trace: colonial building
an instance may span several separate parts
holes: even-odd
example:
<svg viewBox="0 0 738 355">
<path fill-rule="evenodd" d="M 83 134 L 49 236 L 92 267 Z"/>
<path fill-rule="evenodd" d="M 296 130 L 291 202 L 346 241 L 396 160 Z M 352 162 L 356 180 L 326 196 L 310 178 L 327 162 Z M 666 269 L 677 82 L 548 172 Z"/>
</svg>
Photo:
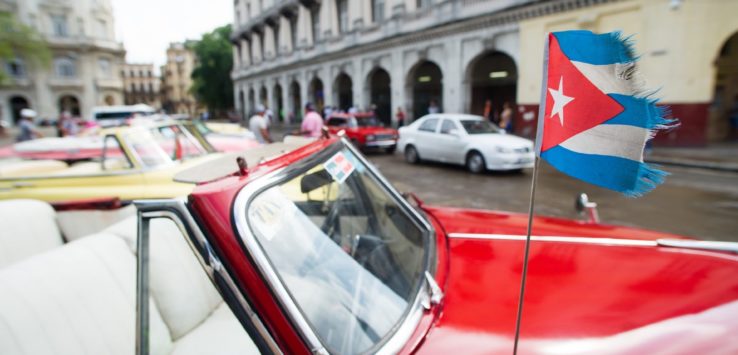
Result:
<svg viewBox="0 0 738 355">
<path fill-rule="evenodd" d="M 146 104 L 155 108 L 161 108 L 160 91 L 160 87 L 161 79 L 154 75 L 154 69 L 153 64 L 138 64 L 126 63 L 120 73 L 123 79 L 124 91 L 124 101 L 126 105 L 142 104 Z"/>
<path fill-rule="evenodd" d="M 52 53 L 52 60 L 49 67 L 32 67 L 26 58 L 17 58 L 9 63 L 1 63 L 11 79 L 0 86 L 0 117 L 12 124 L 18 120 L 20 110 L 27 107 L 36 110 L 41 118 L 56 118 L 63 111 L 69 111 L 75 116 L 88 117 L 93 106 L 123 104 L 123 83 L 119 75 L 125 56 L 123 45 L 115 40 L 113 14 L 110 0 L 22 0 L 0 0 L 0 11 L 12 12 L 19 21 L 33 28 L 43 35 Z"/>
<path fill-rule="evenodd" d="M 188 47 L 187 43 L 172 43 L 167 50 L 167 57 L 166 64 L 161 67 L 161 86 L 162 108 L 169 113 L 175 114 L 185 114 L 193 116 L 197 114 L 200 110 L 200 106 L 190 91 L 192 84 L 191 74 L 195 67 L 196 63 L 196 57 L 193 51 Z"/>
<path fill-rule="evenodd" d="M 682 127 L 660 138 L 659 144 L 702 144 L 727 137 L 730 129 L 727 116 L 736 96 L 736 55 L 735 34 L 738 29 L 738 1 L 708 0 L 425 0 L 234 0 L 234 68 L 232 74 L 236 107 L 246 118 L 257 102 L 269 106 L 285 120 L 300 119 L 305 101 L 346 109 L 350 107 L 365 108 L 375 105 L 381 120 L 391 124 L 397 107 L 401 107 L 412 120 L 425 114 L 431 100 L 435 100 L 443 111 L 483 114 L 485 101 L 491 100 L 493 114 L 499 113 L 505 100 L 516 106 L 515 133 L 532 137 L 540 94 L 543 42 L 547 31 L 582 28 L 602 32 L 618 30 L 635 35 L 637 52 L 645 54 L 640 66 L 651 87 L 664 89 L 657 93 L 683 123 Z"/>
</svg>

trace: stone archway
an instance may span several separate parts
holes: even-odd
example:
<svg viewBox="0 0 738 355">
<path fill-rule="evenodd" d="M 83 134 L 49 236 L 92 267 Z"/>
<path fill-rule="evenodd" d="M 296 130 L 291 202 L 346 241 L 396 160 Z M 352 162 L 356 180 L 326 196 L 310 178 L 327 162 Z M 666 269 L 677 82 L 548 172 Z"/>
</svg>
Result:
<svg viewBox="0 0 738 355">
<path fill-rule="evenodd" d="M 274 107 L 274 114 L 277 121 L 282 122 L 284 119 L 284 104 L 282 94 L 282 88 L 280 84 L 275 84 L 273 89 Z"/>
<path fill-rule="evenodd" d="M 302 100 L 300 90 L 300 85 L 297 81 L 293 81 L 290 85 L 289 95 L 290 99 L 291 110 L 291 114 L 294 118 L 294 122 L 301 121 L 302 115 Z"/>
<path fill-rule="evenodd" d="M 433 101 L 441 113 L 442 109 L 443 97 L 443 74 L 439 65 L 431 61 L 424 60 L 419 62 L 412 68 L 408 74 L 406 84 L 406 89 L 412 98 L 412 115 L 415 120 L 429 113 L 429 107 Z"/>
<path fill-rule="evenodd" d="M 11 111 L 12 117 L 14 124 L 17 124 L 21 117 L 20 113 L 22 109 L 30 108 L 29 101 L 25 97 L 21 96 L 12 96 L 9 101 L 9 106 Z"/>
<path fill-rule="evenodd" d="M 487 114 L 489 119 L 498 122 L 504 103 L 509 102 L 514 108 L 516 103 L 517 83 L 518 78 L 516 65 L 513 58 L 503 52 L 495 51 L 490 51 L 480 55 L 469 64 L 466 71 L 466 82 L 469 86 L 470 102 L 469 112 L 479 115 Z M 488 99 L 491 104 L 491 112 L 486 112 L 485 106 Z"/>
<path fill-rule="evenodd" d="M 366 81 L 369 87 L 369 96 L 370 100 L 369 104 L 375 106 L 375 114 L 378 119 L 386 125 L 392 125 L 392 112 L 391 89 L 391 79 L 389 73 L 385 70 L 381 68 L 376 68 L 369 73 Z"/>
<path fill-rule="evenodd" d="M 354 106 L 353 97 L 353 83 L 349 75 L 342 71 L 336 78 L 333 86 L 334 90 L 334 94 L 335 100 L 334 100 L 337 104 L 338 109 L 342 110 L 347 111 Z"/>
<path fill-rule="evenodd" d="M 324 89 L 323 83 L 318 77 L 314 77 L 310 82 L 308 88 L 308 92 L 309 100 L 314 104 L 317 111 L 319 112 L 323 112 L 325 102 Z"/>
<path fill-rule="evenodd" d="M 721 48 L 715 61 L 716 74 L 716 78 L 711 112 L 708 125 L 708 141 L 716 141 L 733 140 L 738 139 L 738 31 L 726 40 Z"/>
<path fill-rule="evenodd" d="M 58 103 L 59 113 L 66 112 L 64 111 L 70 112 L 72 116 L 77 117 L 81 117 L 81 113 L 79 100 L 75 96 L 71 95 L 64 95 L 59 98 Z"/>
</svg>

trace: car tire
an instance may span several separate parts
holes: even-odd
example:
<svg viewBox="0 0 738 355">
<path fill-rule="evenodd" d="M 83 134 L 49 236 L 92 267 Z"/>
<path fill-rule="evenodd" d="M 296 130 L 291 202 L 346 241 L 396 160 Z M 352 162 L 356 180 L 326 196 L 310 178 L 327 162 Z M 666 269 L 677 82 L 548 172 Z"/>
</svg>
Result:
<svg viewBox="0 0 738 355">
<path fill-rule="evenodd" d="M 404 153 L 406 162 L 410 163 L 411 164 L 416 164 L 420 162 L 420 157 L 415 147 L 411 145 L 408 145 L 405 149 Z"/>
<path fill-rule="evenodd" d="M 486 170 L 486 166 L 485 161 L 482 155 L 479 152 L 473 151 L 467 155 L 466 163 L 466 167 L 471 173 L 478 174 L 483 172 Z"/>
</svg>

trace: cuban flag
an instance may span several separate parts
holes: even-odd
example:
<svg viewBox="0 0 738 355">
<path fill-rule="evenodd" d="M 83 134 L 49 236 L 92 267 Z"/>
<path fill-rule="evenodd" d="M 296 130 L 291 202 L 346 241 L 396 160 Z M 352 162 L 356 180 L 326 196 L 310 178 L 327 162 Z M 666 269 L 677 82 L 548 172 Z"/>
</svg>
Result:
<svg viewBox="0 0 738 355">
<path fill-rule="evenodd" d="M 643 90 L 635 69 L 636 58 L 629 40 L 622 38 L 619 32 L 600 34 L 579 30 L 549 33 L 545 53 L 543 83 L 536 144 L 537 155 L 563 173 L 598 186 L 618 191 L 628 196 L 639 196 L 649 191 L 662 182 L 667 174 L 644 163 L 643 156 L 645 145 L 655 134 L 657 130 L 675 126 L 676 121 L 665 118 L 666 109 L 655 104 L 657 100 L 650 98 Z"/>
</svg>

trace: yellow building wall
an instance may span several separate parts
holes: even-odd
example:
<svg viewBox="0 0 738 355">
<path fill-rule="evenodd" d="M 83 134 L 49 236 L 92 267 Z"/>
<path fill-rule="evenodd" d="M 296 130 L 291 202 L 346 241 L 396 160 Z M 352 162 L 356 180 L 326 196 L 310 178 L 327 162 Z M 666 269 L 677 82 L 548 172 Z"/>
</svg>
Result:
<svg viewBox="0 0 738 355">
<path fill-rule="evenodd" d="M 716 79 L 715 63 L 721 48 L 731 35 L 738 31 L 738 0 L 685 0 L 677 7 L 672 7 L 672 0 L 633 0 L 589 7 L 584 9 L 520 21 L 520 50 L 518 100 L 520 104 L 538 104 L 541 88 L 543 48 L 545 36 L 548 32 L 573 29 L 585 29 L 600 33 L 620 30 L 626 35 L 634 35 L 636 52 L 642 56 L 638 66 L 646 80 L 646 89 L 660 89 L 657 95 L 665 103 L 708 103 L 712 101 Z"/>
</svg>

